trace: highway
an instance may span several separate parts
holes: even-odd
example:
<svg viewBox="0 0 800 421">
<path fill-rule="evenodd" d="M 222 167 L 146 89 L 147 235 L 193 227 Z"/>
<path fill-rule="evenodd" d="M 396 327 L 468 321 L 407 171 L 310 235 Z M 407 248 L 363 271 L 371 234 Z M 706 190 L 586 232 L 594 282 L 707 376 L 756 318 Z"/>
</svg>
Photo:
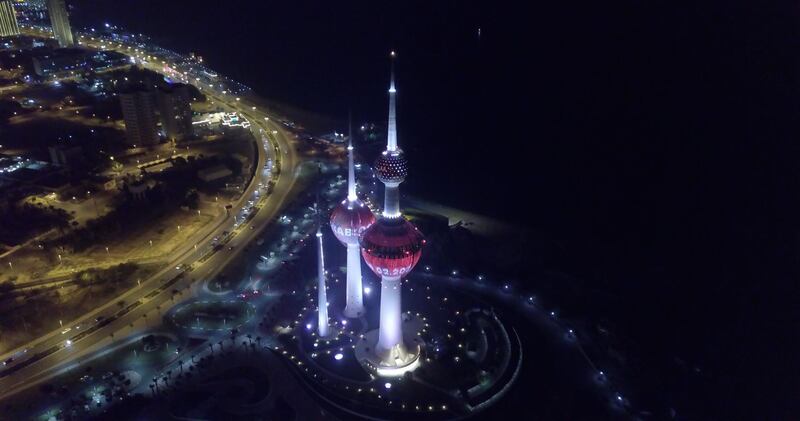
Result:
<svg viewBox="0 0 800 421">
<path fill-rule="evenodd" d="M 255 239 L 291 200 L 297 192 L 296 184 L 299 168 L 302 163 L 292 145 L 292 136 L 265 113 L 246 100 L 231 98 L 200 89 L 211 99 L 246 117 L 252 124 L 251 129 L 256 138 L 258 161 L 253 179 L 237 203 L 232 203 L 231 216 L 236 215 L 243 209 L 250 207 L 249 200 L 255 200 L 256 209 L 251 217 L 235 226 L 232 216 L 207 235 L 198 245 L 186 244 L 168 266 L 134 288 L 87 314 L 79 321 L 64 325 L 64 329 L 80 324 L 81 330 L 73 329 L 65 334 L 58 329 L 3 356 L 3 360 L 12 355 L 19 356 L 22 349 L 27 349 L 24 355 L 0 372 L 0 400 L 47 379 L 66 367 L 80 361 L 81 357 L 113 343 L 117 340 L 147 326 L 160 323 L 160 315 L 175 303 L 174 291 L 182 298 L 188 296 L 195 281 L 208 279 L 217 275 L 238 255 L 247 243 Z M 267 154 L 273 145 L 265 144 L 266 136 L 273 141 L 280 158 L 280 171 L 271 194 L 267 195 L 259 185 L 266 185 L 264 170 Z M 212 243 L 216 236 L 225 246 L 212 249 Z M 151 70 L 161 71 L 160 66 L 150 65 Z M 99 323 L 95 322 L 97 316 L 102 316 L 106 319 Z M 41 36 L 44 34 L 27 30 L 29 34 Z M 89 42 L 83 44 L 90 47 L 97 47 Z"/>
</svg>

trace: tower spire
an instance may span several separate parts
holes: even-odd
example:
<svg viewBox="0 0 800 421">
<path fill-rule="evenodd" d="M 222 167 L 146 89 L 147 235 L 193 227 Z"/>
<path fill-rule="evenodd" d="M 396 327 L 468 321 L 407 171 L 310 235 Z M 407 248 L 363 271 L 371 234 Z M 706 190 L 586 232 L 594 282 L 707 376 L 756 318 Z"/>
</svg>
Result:
<svg viewBox="0 0 800 421">
<path fill-rule="evenodd" d="M 397 150 L 397 138 L 396 115 L 396 93 L 394 73 L 394 66 L 395 52 L 391 51 L 390 55 L 391 59 L 391 68 L 389 94 L 389 113 L 388 124 L 387 145 L 387 149 L 389 152 L 393 152 Z"/>
<path fill-rule="evenodd" d="M 351 202 L 357 200 L 357 195 L 355 178 L 354 161 L 353 135 L 352 128 L 352 116 L 350 113 L 349 122 L 349 143 L 347 148 L 348 150 L 348 195 L 347 199 Z"/>
</svg>

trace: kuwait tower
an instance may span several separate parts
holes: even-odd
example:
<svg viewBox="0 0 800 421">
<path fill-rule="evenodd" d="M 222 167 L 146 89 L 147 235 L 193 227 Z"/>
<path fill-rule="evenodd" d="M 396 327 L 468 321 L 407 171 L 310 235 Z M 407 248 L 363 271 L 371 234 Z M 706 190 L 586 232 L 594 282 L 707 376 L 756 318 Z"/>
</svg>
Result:
<svg viewBox="0 0 800 421">
<path fill-rule="evenodd" d="M 380 219 L 365 231 L 361 238 L 362 255 L 370 269 L 381 278 L 380 321 L 377 341 L 371 344 L 369 353 L 377 372 L 382 375 L 396 376 L 412 370 L 419 364 L 419 345 L 409 349 L 404 342 L 401 300 L 402 282 L 401 278 L 410 272 L 420 259 L 423 245 L 425 241 L 418 229 L 405 219 L 400 212 L 399 199 L 399 186 L 407 176 L 407 162 L 402 150 L 397 146 L 396 105 L 396 91 L 394 77 L 394 52 L 391 52 L 392 68 L 389 91 L 389 107 L 387 147 L 377 159 L 374 165 L 374 171 L 377 177 L 385 186 L 385 195 L 384 208 Z"/>
<path fill-rule="evenodd" d="M 375 217 L 367 206 L 357 198 L 352 139 L 352 126 L 350 132 L 350 141 L 348 145 L 348 194 L 346 199 L 339 203 L 332 213 L 330 223 L 333 232 L 339 241 L 347 247 L 347 259 L 346 304 L 344 310 L 345 317 L 352 318 L 359 317 L 364 314 L 361 267 L 361 254 L 359 239 L 366 229 L 375 222 Z"/>
</svg>

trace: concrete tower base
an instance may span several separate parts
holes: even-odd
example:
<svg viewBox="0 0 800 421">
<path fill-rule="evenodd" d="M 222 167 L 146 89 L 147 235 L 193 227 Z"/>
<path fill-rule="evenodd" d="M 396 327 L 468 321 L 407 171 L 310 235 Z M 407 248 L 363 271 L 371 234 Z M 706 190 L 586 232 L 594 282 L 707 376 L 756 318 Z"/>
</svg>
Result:
<svg viewBox="0 0 800 421">
<path fill-rule="evenodd" d="M 398 377 L 414 370 L 422 363 L 421 353 L 424 343 L 418 334 L 424 326 L 424 322 L 415 316 L 403 315 L 403 341 L 390 349 L 380 349 L 378 342 L 379 330 L 368 331 L 355 347 L 355 355 L 358 361 L 367 371 L 383 377 Z"/>
<path fill-rule="evenodd" d="M 317 331 L 315 336 L 317 340 L 332 340 L 337 339 L 340 333 L 339 329 L 333 326 L 329 326 L 326 335 L 324 336 L 319 335 L 319 332 Z"/>
</svg>

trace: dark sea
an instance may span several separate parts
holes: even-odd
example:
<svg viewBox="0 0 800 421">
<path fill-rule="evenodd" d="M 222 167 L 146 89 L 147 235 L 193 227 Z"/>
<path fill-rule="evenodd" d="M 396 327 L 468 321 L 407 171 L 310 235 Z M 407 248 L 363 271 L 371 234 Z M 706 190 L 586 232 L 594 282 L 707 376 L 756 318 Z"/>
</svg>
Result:
<svg viewBox="0 0 800 421">
<path fill-rule="evenodd" d="M 202 55 L 210 67 L 245 83 L 265 97 L 330 116 L 345 130 L 349 109 L 357 121 L 385 121 L 387 109 L 388 51 L 397 50 L 399 140 L 412 164 L 403 192 L 514 222 L 542 238 L 553 257 L 553 266 L 622 298 L 616 318 L 648 350 L 658 349 L 701 369 L 693 397 L 707 419 L 788 419 L 797 418 L 800 387 L 800 290 L 798 278 L 800 196 L 800 10 L 797 4 L 776 2 L 648 0 L 543 2 L 469 1 L 254 1 L 72 0 L 77 26 L 108 22 L 149 35 L 166 47 Z"/>
</svg>

